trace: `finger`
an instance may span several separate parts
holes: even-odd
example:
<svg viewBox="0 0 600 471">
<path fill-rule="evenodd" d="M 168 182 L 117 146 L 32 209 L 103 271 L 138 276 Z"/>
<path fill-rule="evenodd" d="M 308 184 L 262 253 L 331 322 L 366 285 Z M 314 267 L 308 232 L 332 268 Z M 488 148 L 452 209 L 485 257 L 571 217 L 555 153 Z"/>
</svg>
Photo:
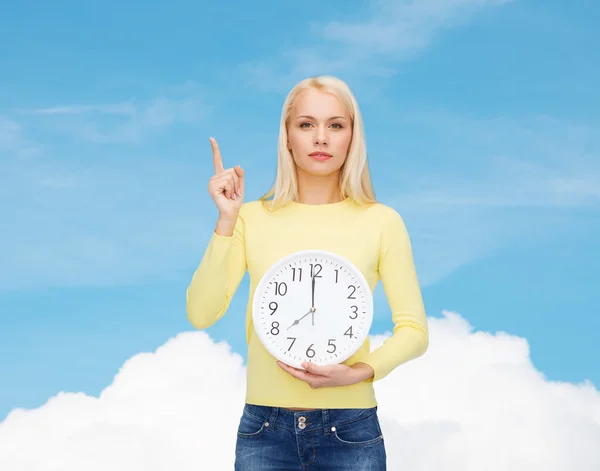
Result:
<svg viewBox="0 0 600 471">
<path fill-rule="evenodd" d="M 217 177 L 213 176 L 210 181 L 209 186 L 209 190 L 210 194 L 214 197 L 224 192 L 224 185 L 222 181 Z"/>
<path fill-rule="evenodd" d="M 215 139 L 211 137 L 210 139 L 213 155 L 213 159 L 214 171 L 216 175 L 224 171 L 222 159 L 219 147 Z"/>
<path fill-rule="evenodd" d="M 313 379 L 311 374 L 307 371 L 295 368 L 288 365 L 278 360 L 277 364 L 284 370 L 296 378 L 304 381 L 309 382 Z"/>
<path fill-rule="evenodd" d="M 217 184 L 223 187 L 228 184 L 231 192 L 226 195 L 232 198 L 237 191 L 238 183 L 238 178 L 233 169 L 228 169 L 216 177 Z"/>
<path fill-rule="evenodd" d="M 245 173 L 243 169 L 238 165 L 235 168 L 235 172 L 238 177 L 239 183 L 238 193 L 240 196 L 243 195 L 244 191 L 244 175 Z"/>
<path fill-rule="evenodd" d="M 221 176 L 216 177 L 215 183 L 218 192 L 223 192 L 228 198 L 232 197 L 235 190 L 235 181 L 232 175 L 224 172 Z"/>
<path fill-rule="evenodd" d="M 303 361 L 302 366 L 305 370 L 314 375 L 321 376 L 329 376 L 330 370 L 327 366 L 321 366 L 314 364 L 316 363 L 308 362 L 304 362 Z"/>
<path fill-rule="evenodd" d="M 233 181 L 235 195 L 239 194 L 239 177 L 236 172 L 235 169 L 231 169 L 230 172 L 231 177 L 232 175 L 232 183 Z"/>
<path fill-rule="evenodd" d="M 224 191 L 225 195 L 227 198 L 231 198 L 234 190 L 233 185 L 229 179 L 227 179 L 223 184 Z"/>
<path fill-rule="evenodd" d="M 231 197 L 234 198 L 236 197 L 238 189 L 238 178 L 234 171 L 232 169 L 228 174 L 228 179 L 230 183 L 232 188 Z"/>
<path fill-rule="evenodd" d="M 306 382 L 309 386 L 313 389 L 319 388 L 327 385 L 329 378 L 315 375 L 305 370 L 295 368 L 278 361 L 279 366 L 286 371 L 292 376 L 299 380 Z"/>
<path fill-rule="evenodd" d="M 228 178 L 222 178 L 215 179 L 212 185 L 214 196 L 222 193 L 229 198 L 229 195 L 232 191 L 232 185 Z"/>
</svg>

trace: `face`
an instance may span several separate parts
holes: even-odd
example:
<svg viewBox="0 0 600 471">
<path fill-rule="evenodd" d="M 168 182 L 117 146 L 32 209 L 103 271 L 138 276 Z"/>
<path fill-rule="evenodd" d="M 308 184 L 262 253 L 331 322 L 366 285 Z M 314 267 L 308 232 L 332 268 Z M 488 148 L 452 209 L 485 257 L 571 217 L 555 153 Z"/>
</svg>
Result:
<svg viewBox="0 0 600 471">
<path fill-rule="evenodd" d="M 340 100 L 335 95 L 318 91 L 313 88 L 302 92 L 298 95 L 290 115 L 288 127 L 288 146 L 299 171 L 314 175 L 327 175 L 338 172 L 346 159 L 352 135 L 352 128 L 351 117 Z"/>
</svg>

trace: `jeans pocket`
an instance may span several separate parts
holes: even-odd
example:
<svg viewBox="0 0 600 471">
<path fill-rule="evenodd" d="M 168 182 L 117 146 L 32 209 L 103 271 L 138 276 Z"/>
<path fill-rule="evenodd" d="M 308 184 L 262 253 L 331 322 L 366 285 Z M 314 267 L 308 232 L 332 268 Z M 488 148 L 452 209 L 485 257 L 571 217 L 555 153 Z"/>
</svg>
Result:
<svg viewBox="0 0 600 471">
<path fill-rule="evenodd" d="M 264 432 L 266 427 L 264 421 L 244 411 L 241 417 L 240 421 L 238 425 L 237 436 L 240 438 L 253 438 L 260 437 Z"/>
<path fill-rule="evenodd" d="M 373 413 L 366 417 L 352 422 L 336 425 L 332 431 L 332 435 L 337 443 L 349 446 L 365 446 L 377 444 L 383 442 L 383 435 L 380 426 L 377 414 Z"/>
</svg>

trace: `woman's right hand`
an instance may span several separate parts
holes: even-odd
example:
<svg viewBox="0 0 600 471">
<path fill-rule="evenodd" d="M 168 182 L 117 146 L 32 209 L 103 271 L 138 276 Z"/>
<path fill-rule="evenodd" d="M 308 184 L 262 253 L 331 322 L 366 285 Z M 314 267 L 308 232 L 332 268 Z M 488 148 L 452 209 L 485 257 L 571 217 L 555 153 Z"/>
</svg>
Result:
<svg viewBox="0 0 600 471">
<path fill-rule="evenodd" d="M 215 139 L 211 137 L 210 140 L 213 154 L 214 174 L 210 179 L 208 187 L 209 192 L 219 212 L 219 220 L 228 222 L 234 225 L 243 202 L 244 190 L 244 170 L 238 165 L 232 168 L 224 169 L 222 159 L 218 145 Z"/>
</svg>

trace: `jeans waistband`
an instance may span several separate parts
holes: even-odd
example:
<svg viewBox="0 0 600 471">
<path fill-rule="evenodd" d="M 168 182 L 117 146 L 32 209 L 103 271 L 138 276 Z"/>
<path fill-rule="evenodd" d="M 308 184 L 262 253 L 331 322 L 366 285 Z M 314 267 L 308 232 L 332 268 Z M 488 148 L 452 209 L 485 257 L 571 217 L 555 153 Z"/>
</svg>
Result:
<svg viewBox="0 0 600 471">
<path fill-rule="evenodd" d="M 250 404 L 246 403 L 244 406 L 244 413 L 264 422 L 268 428 L 282 428 L 294 431 L 310 432 L 315 431 L 320 431 L 326 433 L 330 432 L 332 427 L 337 427 L 363 419 L 377 413 L 377 406 L 368 408 L 326 409 L 320 409 L 299 411 L 278 407 Z"/>
</svg>

